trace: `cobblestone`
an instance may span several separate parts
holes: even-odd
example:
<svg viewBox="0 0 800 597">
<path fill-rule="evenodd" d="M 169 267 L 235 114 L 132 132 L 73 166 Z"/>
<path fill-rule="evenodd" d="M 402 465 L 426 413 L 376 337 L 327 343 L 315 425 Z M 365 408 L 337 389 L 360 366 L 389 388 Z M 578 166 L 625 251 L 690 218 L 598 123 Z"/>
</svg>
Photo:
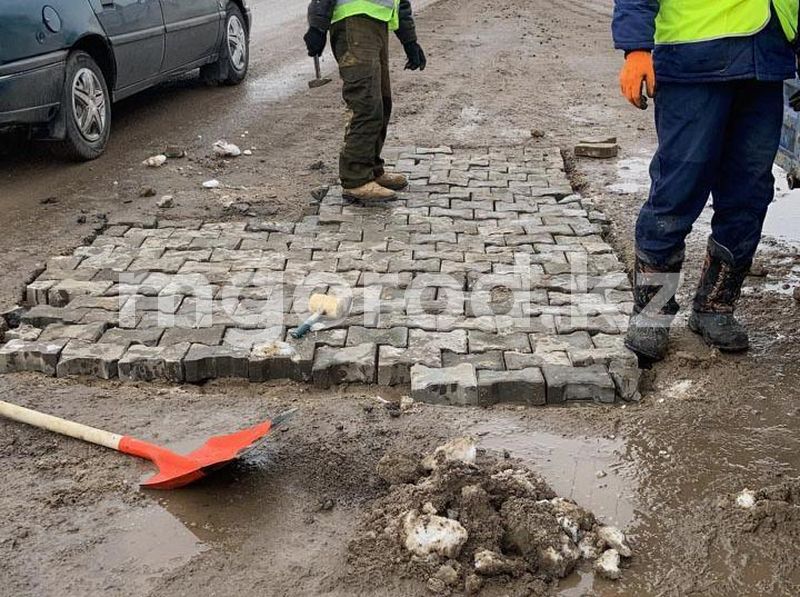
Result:
<svg viewBox="0 0 800 597">
<path fill-rule="evenodd" d="M 630 284 L 619 260 L 601 234 L 609 219 L 571 190 L 557 148 L 493 148 L 465 151 L 443 147 L 385 151 L 388 163 L 409 176 L 413 185 L 385 208 L 345 202 L 335 187 L 319 202 L 318 213 L 294 222 L 206 222 L 199 220 L 113 221 L 89 246 L 79 247 L 72 255 L 47 258 L 45 270 L 26 287 L 27 311 L 15 316 L 0 348 L 0 371 L 36 370 L 52 375 L 90 375 L 134 381 L 160 380 L 196 383 L 220 377 L 237 377 L 256 382 L 286 378 L 328 385 L 350 382 L 410 385 L 416 397 L 441 404 L 489 404 L 508 401 L 531 405 L 579 400 L 638 400 L 639 371 L 634 357 L 623 345 L 622 336 L 631 307 Z M 311 292 L 352 294 L 349 313 L 337 321 L 324 320 L 300 341 L 291 337 L 292 328 L 307 318 L 307 299 Z"/>
</svg>

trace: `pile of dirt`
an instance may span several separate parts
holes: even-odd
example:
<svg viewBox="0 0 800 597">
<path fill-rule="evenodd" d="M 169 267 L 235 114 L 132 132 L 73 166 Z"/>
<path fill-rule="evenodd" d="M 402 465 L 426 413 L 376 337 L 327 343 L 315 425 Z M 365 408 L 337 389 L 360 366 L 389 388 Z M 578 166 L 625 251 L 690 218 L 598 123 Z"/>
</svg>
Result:
<svg viewBox="0 0 800 597">
<path fill-rule="evenodd" d="M 790 478 L 771 486 L 755 491 L 745 490 L 736 496 L 734 502 L 738 508 L 746 510 L 748 515 L 739 523 L 743 531 L 754 533 L 770 534 L 778 530 L 783 534 L 796 538 L 800 536 L 800 478 Z"/>
<path fill-rule="evenodd" d="M 621 530 L 601 525 L 592 513 L 555 494 L 545 482 L 531 471 L 509 460 L 478 453 L 474 441 L 468 438 L 460 438 L 442 446 L 426 458 L 404 452 L 384 455 L 378 466 L 378 473 L 389 485 L 388 493 L 373 504 L 349 545 L 347 575 L 350 581 L 376 586 L 397 578 L 425 582 L 429 591 L 435 594 L 474 594 L 498 591 L 505 595 L 544 595 L 550 593 L 557 580 L 566 577 L 581 563 L 592 564 L 597 573 L 609 579 L 619 578 L 621 561 L 631 557 L 631 551 Z"/>
</svg>

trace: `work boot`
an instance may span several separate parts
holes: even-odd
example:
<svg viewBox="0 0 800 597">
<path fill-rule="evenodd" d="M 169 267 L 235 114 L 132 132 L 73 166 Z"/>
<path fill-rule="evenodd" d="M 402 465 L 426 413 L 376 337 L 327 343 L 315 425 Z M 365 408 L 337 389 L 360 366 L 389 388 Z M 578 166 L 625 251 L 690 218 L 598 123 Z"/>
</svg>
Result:
<svg viewBox="0 0 800 597">
<path fill-rule="evenodd" d="M 373 181 L 359 187 L 350 189 L 343 189 L 343 197 L 358 201 L 386 201 L 395 199 L 397 196 L 394 191 L 384 187 Z"/>
<path fill-rule="evenodd" d="M 408 180 L 406 176 L 398 173 L 394 173 L 384 172 L 383 174 L 376 178 L 375 182 L 383 187 L 397 191 L 404 189 L 408 186 Z"/>
<path fill-rule="evenodd" d="M 742 286 L 751 266 L 750 262 L 736 266 L 731 252 L 712 238 L 709 238 L 707 253 L 703 271 L 693 303 L 693 312 L 689 319 L 689 329 L 702 336 L 706 343 L 726 352 L 741 352 L 749 349 L 749 339 L 747 331 L 734 316 L 735 306 L 741 294 Z"/>
<path fill-rule="evenodd" d="M 657 266 L 649 263 L 637 251 L 634 275 L 634 311 L 630 318 L 628 330 L 624 344 L 638 356 L 642 364 L 647 365 L 663 359 L 667 353 L 669 337 L 669 328 L 679 307 L 675 297 L 680 281 L 680 274 L 684 257 L 683 251 L 671 258 L 665 266 Z"/>
</svg>

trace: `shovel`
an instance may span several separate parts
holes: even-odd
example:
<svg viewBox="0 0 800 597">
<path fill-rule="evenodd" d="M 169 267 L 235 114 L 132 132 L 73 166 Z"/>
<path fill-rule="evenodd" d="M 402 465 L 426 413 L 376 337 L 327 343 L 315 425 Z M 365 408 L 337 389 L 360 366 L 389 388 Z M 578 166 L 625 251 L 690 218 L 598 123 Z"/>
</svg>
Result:
<svg viewBox="0 0 800 597">
<path fill-rule="evenodd" d="M 127 436 L 123 436 L 42 413 L 5 402 L 0 401 L 0 415 L 12 420 L 109 448 L 127 454 L 150 460 L 159 469 L 157 474 L 140 484 L 144 487 L 154 489 L 176 489 L 194 482 L 243 455 L 267 435 L 272 428 L 290 418 L 295 411 L 288 411 L 273 419 L 232 434 L 212 437 L 198 449 L 186 455 L 181 455 L 154 444 Z"/>
</svg>

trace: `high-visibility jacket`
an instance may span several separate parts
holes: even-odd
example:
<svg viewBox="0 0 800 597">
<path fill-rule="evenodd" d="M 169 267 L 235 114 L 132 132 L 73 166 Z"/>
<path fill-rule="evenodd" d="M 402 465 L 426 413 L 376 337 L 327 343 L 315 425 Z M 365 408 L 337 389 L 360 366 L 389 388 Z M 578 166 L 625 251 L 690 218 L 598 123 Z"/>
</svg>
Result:
<svg viewBox="0 0 800 597">
<path fill-rule="evenodd" d="M 396 31 L 399 27 L 399 8 L 400 0 L 336 0 L 336 4 L 332 16 L 331 23 L 337 22 L 349 17 L 357 15 L 365 15 L 380 21 L 387 22 L 391 31 Z"/>
<path fill-rule="evenodd" d="M 656 18 L 655 44 L 672 44 L 698 42 L 731 37 L 740 37 L 753 35 L 767 26 L 771 18 L 773 7 L 789 43 L 797 39 L 799 0 L 660 0 L 658 14 Z"/>
</svg>

